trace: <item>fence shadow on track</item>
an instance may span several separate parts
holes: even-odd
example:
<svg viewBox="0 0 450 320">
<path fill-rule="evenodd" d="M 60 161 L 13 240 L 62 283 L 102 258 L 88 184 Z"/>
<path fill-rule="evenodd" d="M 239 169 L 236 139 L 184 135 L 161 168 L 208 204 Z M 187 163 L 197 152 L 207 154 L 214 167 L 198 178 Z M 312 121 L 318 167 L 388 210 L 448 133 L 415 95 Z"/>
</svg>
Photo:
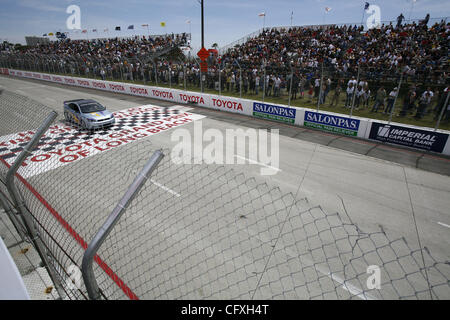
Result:
<svg viewBox="0 0 450 320">
<path fill-rule="evenodd" d="M 424 299 L 448 299 L 450 295 L 450 264 L 435 259 L 428 249 L 413 246 L 400 236 L 394 237 L 382 231 L 366 232 L 353 223 L 345 211 L 329 213 L 304 198 L 299 198 L 255 177 L 249 177 L 226 166 L 210 165 L 178 164 L 171 158 L 171 150 L 163 149 L 165 157 L 116 225 L 98 252 L 94 269 L 102 299 Z M 145 138 L 63 165 L 56 165 L 58 158 L 27 165 L 20 168 L 15 182 L 33 218 L 34 225 L 45 246 L 46 253 L 57 274 L 54 280 L 59 282 L 66 299 L 84 299 L 88 297 L 83 282 L 77 290 L 72 281 L 72 265 L 80 267 L 86 247 L 155 150 L 160 149 Z M 23 146 L 25 137 L 19 133 L 36 130 L 49 111 L 45 106 L 6 90 L 0 98 L 0 144 L 8 146 L 1 150 L 0 177 L 4 183 L 7 166 Z M 29 159 L 44 152 L 57 151 L 71 134 L 86 142 L 109 133 L 102 130 L 91 134 L 76 130 L 51 133 L 51 128 Z M 380 289 L 373 288 L 372 276 L 373 266 L 379 267 L 381 277 Z M 18 145 L 11 154 L 11 140 Z M 1 182 L 1 192 L 7 195 L 8 191 Z M 49 137 L 61 144 L 52 146 Z M 60 125 L 60 114 L 53 125 Z"/>
</svg>

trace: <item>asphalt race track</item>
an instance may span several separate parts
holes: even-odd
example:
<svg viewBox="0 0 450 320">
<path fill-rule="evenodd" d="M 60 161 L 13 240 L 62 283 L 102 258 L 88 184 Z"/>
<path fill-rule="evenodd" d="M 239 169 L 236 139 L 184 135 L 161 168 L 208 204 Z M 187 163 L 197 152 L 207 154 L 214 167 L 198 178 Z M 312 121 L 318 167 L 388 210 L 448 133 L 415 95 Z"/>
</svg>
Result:
<svg viewBox="0 0 450 320">
<path fill-rule="evenodd" d="M 404 237 L 410 248 L 427 247 L 438 261 L 450 261 L 450 158 L 394 146 L 380 144 L 262 120 L 254 119 L 249 117 L 191 106 L 173 106 L 169 102 L 41 82 L 34 80 L 22 80 L 1 76 L 0 85 L 7 90 L 29 97 L 57 111 L 62 121 L 62 105 L 65 100 L 84 98 L 97 100 L 113 112 L 146 105 L 172 107 L 180 112 L 189 112 L 195 116 L 195 120 L 179 127 L 187 130 L 194 136 L 194 126 L 201 123 L 203 131 L 215 129 L 225 133 L 225 129 L 279 129 L 279 168 L 274 175 L 261 175 L 261 168 L 272 169 L 251 159 L 246 159 L 246 164 L 225 165 L 237 173 L 244 173 L 246 177 L 254 177 L 256 181 L 279 187 L 282 193 L 291 193 L 299 199 L 307 198 L 310 207 L 318 206 L 326 212 L 345 212 L 355 225 L 368 232 L 382 230 L 396 238 Z M 154 290 L 149 298 L 245 298 L 289 298 L 288 294 L 276 296 L 276 288 L 264 285 L 274 277 L 273 271 L 281 272 L 282 268 L 271 268 L 270 264 L 255 267 L 255 273 L 267 274 L 253 280 L 246 280 L 245 284 L 250 287 L 259 286 L 253 295 L 242 294 L 246 289 L 237 289 L 236 293 L 222 292 L 227 286 L 221 286 L 220 281 L 212 283 L 211 294 L 196 290 L 179 292 L 168 289 L 171 294 L 159 294 Z M 171 140 L 173 128 L 147 137 L 143 140 L 150 140 L 153 147 L 169 150 L 177 143 Z M 187 200 L 191 189 L 175 190 L 177 184 L 165 180 L 159 191 L 162 198 L 165 192 Z M 206 243 L 208 236 L 198 235 L 196 244 L 198 251 L 211 247 Z M 182 235 L 182 228 L 178 229 L 177 220 L 166 220 L 159 223 L 173 223 L 173 234 L 178 234 L 181 240 L 189 237 Z M 40 174 L 56 175 L 64 166 Z M 193 219 L 191 225 L 195 225 L 195 212 L 187 213 L 185 219 Z M 106 152 L 100 155 L 113 163 L 112 153 Z M 196 254 L 186 249 L 186 259 Z M 192 287 L 201 287 L 202 279 L 194 277 L 199 282 Z M 170 262 L 170 247 L 168 247 L 166 260 Z M 200 191 L 192 189 L 193 193 L 201 197 Z M 122 163 L 116 163 L 110 167 L 121 167 Z M 207 218 L 220 221 L 221 216 Z M 260 241 L 270 243 L 261 236 Z M 77 172 L 87 177 L 89 173 Z M 90 161 L 89 157 L 78 161 Z M 340 279 L 331 279 L 339 284 Z M 263 250 L 272 251 L 270 246 Z M 84 217 L 79 217 L 80 225 Z M 241 262 L 247 267 L 249 262 Z M 325 284 L 325 289 L 333 284 Z M 214 189 L 214 181 L 210 186 Z M 275 250 L 274 255 L 281 251 Z M 282 224 L 282 218 L 277 223 Z"/>
</svg>

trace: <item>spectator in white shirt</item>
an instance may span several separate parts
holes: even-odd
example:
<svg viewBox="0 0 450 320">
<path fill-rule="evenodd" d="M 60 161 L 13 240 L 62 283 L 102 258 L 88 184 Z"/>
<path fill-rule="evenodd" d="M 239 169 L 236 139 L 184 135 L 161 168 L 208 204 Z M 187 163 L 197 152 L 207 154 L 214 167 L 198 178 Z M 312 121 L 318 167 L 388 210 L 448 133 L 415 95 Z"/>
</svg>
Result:
<svg viewBox="0 0 450 320">
<path fill-rule="evenodd" d="M 396 97 L 398 94 L 398 89 L 396 86 L 389 94 L 387 101 L 387 103 L 385 109 L 383 113 L 386 114 L 390 114 L 393 108 Z"/>
<path fill-rule="evenodd" d="M 353 82 L 349 82 L 346 91 L 347 96 L 345 104 L 345 107 L 349 108 L 350 106 L 351 108 L 351 104 L 354 91 L 354 87 Z"/>
</svg>

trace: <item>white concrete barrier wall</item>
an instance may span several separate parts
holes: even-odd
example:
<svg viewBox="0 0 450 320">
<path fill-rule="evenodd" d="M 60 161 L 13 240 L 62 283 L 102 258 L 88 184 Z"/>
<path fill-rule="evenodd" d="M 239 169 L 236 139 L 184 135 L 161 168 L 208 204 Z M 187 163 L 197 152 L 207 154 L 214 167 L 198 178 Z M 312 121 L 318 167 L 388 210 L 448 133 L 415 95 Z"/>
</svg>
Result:
<svg viewBox="0 0 450 320">
<path fill-rule="evenodd" d="M 109 81 L 95 80 L 75 77 L 54 75 L 1 68 L 0 73 L 8 75 L 30 78 L 94 89 L 152 98 L 183 104 L 193 102 L 200 106 L 217 110 L 252 116 L 269 120 L 313 128 L 328 132 L 410 147 L 417 149 L 450 155 L 449 131 L 440 130 L 434 131 L 428 128 L 411 126 L 402 124 L 357 117 L 350 117 L 340 114 L 323 111 L 318 112 L 311 109 L 301 108 L 244 99 L 165 88 Z"/>
</svg>

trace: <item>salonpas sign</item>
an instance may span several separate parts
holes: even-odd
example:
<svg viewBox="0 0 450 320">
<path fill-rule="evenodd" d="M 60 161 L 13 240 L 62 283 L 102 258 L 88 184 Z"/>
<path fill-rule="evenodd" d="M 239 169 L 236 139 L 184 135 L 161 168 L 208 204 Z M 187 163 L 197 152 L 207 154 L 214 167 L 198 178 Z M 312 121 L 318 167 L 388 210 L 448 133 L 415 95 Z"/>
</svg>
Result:
<svg viewBox="0 0 450 320">
<path fill-rule="evenodd" d="M 360 120 L 349 118 L 314 112 L 305 111 L 304 126 L 329 132 L 341 134 L 351 136 L 357 136 L 358 131 L 360 123 Z"/>
<path fill-rule="evenodd" d="M 253 107 L 253 116 L 270 120 L 274 120 L 283 122 L 293 124 L 295 123 L 296 109 L 292 108 L 285 107 L 267 104 L 256 102 L 254 102 Z"/>
</svg>

